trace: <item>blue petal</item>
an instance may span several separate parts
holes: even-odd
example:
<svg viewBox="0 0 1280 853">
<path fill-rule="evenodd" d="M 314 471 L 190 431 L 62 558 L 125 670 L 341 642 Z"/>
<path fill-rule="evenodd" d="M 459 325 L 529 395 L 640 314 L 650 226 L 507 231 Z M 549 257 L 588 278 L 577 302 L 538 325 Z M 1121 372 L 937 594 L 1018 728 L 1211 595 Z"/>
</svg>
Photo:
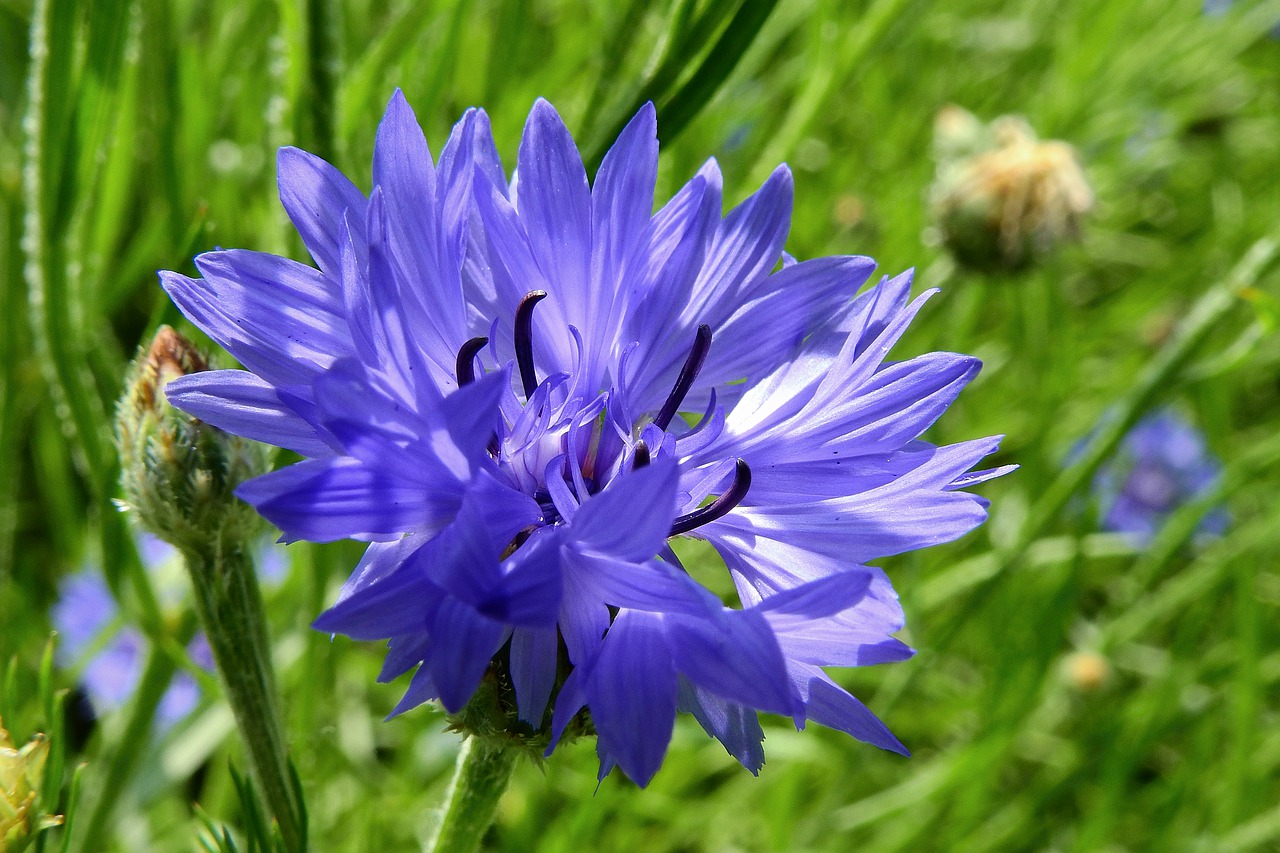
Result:
<svg viewBox="0 0 1280 853">
<path fill-rule="evenodd" d="M 769 712 L 791 715 L 797 712 L 798 708 L 781 650 L 776 638 L 764 617 L 750 611 L 725 611 L 722 618 L 716 620 L 674 616 L 666 617 L 671 653 L 681 674 L 697 686 L 728 700 Z"/>
<path fill-rule="evenodd" d="M 793 179 L 786 165 L 778 167 L 759 190 L 731 211 L 719 228 L 695 286 L 688 313 L 699 321 L 719 325 L 737 310 L 743 296 L 749 294 L 778 262 L 789 229 L 793 196 Z"/>
<path fill-rule="evenodd" d="M 530 628 L 550 628 L 554 626 L 561 601 L 561 563 L 558 543 L 549 537 L 528 542 L 503 564 L 487 588 L 483 590 L 475 606 L 482 614 L 508 624 Z M 487 574 L 476 561 L 470 564 L 477 577 Z"/>
<path fill-rule="evenodd" d="M 584 501 L 574 517 L 570 535 L 576 547 L 583 551 L 633 562 L 639 562 L 653 558 L 665 544 L 674 518 L 678 469 L 673 459 L 666 457 L 655 460 L 646 468 L 617 477 L 604 490 Z"/>
<path fill-rule="evenodd" d="M 606 361 L 613 356 L 613 345 L 623 318 L 620 308 L 627 296 L 623 270 L 635 248 L 645 237 L 652 210 L 658 158 L 658 143 L 656 133 L 656 111 L 651 103 L 646 103 L 622 132 L 603 160 L 591 193 L 591 253 L 590 282 L 580 323 L 570 320 L 582 332 L 585 342 L 581 381 L 591 391 L 596 390 L 605 373 Z"/>
<path fill-rule="evenodd" d="M 586 680 L 586 667 L 580 666 L 575 668 L 569 673 L 556 698 L 553 713 L 550 742 L 544 753 L 544 757 L 549 756 L 554 750 L 567 727 L 586 704 L 587 699 L 583 686 Z"/>
<path fill-rule="evenodd" d="M 442 183 L 451 183 L 474 168 L 478 179 L 489 182 L 505 194 L 507 184 L 505 171 L 493 139 L 489 117 L 483 109 L 469 109 L 454 127 L 440 157 L 439 174 Z"/>
<path fill-rule="evenodd" d="M 399 309 L 414 332 L 415 342 L 440 369 L 439 378 L 449 377 L 455 352 L 468 336 L 467 317 L 459 276 L 465 219 L 460 215 L 458 191 L 464 201 L 469 195 L 469 175 L 457 175 L 458 159 L 452 158 L 447 183 L 441 189 L 455 192 L 447 224 L 442 217 L 445 199 L 437 194 L 437 179 L 429 148 L 411 108 L 397 89 L 379 127 L 374 156 L 374 182 L 379 188 L 384 206 L 387 260 L 396 279 L 401 282 Z"/>
<path fill-rule="evenodd" d="M 558 642 L 557 632 L 553 629 L 542 630 L 519 628 L 512 633 L 510 652 L 511 679 L 516 693 L 519 718 L 537 729 L 541 726 L 556 677 Z"/>
<path fill-rule="evenodd" d="M 440 331 L 432 331 L 419 310 L 415 311 L 411 290 L 421 284 L 417 271 L 403 269 L 396 263 L 394 218 L 388 211 L 382 187 L 376 185 L 370 197 L 366 222 L 369 245 L 368 277 L 362 279 L 367 286 L 359 301 L 369 319 L 368 328 L 372 334 L 370 348 L 361 354 L 368 363 L 378 365 L 386 375 L 398 377 L 404 399 L 408 401 L 436 396 L 439 375 L 451 375 L 454 367 L 452 349 L 423 344 L 440 343 Z M 429 365 L 429 358 L 436 357 L 434 374 Z M 352 305 L 348 295 L 348 308 L 355 314 L 358 307 Z"/>
<path fill-rule="evenodd" d="M 273 385 L 304 384 L 353 347 L 335 295 L 331 303 L 320 292 L 327 286 L 320 273 L 295 262 L 259 253 L 238 251 L 208 253 L 195 259 L 204 279 L 192 279 L 167 271 L 160 274 L 163 286 L 184 314 L 252 371 Z"/>
<path fill-rule="evenodd" d="M 676 713 L 677 676 L 659 617 L 623 609 L 616 618 L 589 674 L 586 692 L 601 749 L 609 755 L 636 784 L 645 787 L 659 768 L 670 741 Z"/>
<path fill-rule="evenodd" d="M 307 460 L 251 480 L 238 487 L 236 494 L 284 532 L 287 539 L 326 542 L 344 538 L 390 536 L 414 530 L 437 528 L 451 520 L 457 501 L 439 500 L 419 485 L 373 469 L 352 458 Z"/>
<path fill-rule="evenodd" d="M 565 642 L 570 660 L 576 667 L 586 666 L 593 659 L 610 624 L 610 612 L 594 587 L 586 582 L 586 573 L 571 571 L 571 566 L 567 561 L 561 609 L 557 622 Z"/>
<path fill-rule="evenodd" d="M 812 334 L 816 326 L 839 311 L 860 289 L 874 269 L 876 263 L 867 257 L 849 256 L 819 258 L 792 265 L 768 277 L 715 331 L 715 341 L 699 379 L 704 387 L 719 386 L 744 377 L 758 379 L 790 356 L 806 335 Z M 702 399 L 696 395 L 690 398 L 691 405 Z"/>
<path fill-rule="evenodd" d="M 778 592 L 761 602 L 757 609 L 768 618 L 775 631 L 784 628 L 803 630 L 808 623 L 855 607 L 865 600 L 878 570 L 858 566 L 847 569 L 818 580 Z"/>
<path fill-rule="evenodd" d="M 590 298 L 591 196 L 585 170 L 573 140 L 554 108 L 540 98 L 535 104 L 526 123 L 518 154 L 519 193 L 516 206 L 539 266 L 554 286 L 552 297 L 567 323 L 582 329 L 588 326 Z"/>
<path fill-rule="evenodd" d="M 314 410 L 311 414 L 337 441 L 345 453 L 375 468 L 385 468 L 396 475 L 424 485 L 441 485 L 441 473 L 448 486 L 458 479 L 421 439 L 430 431 L 428 425 L 412 410 L 383 390 L 361 362 L 352 358 L 338 360 L 312 384 Z"/>
<path fill-rule="evenodd" d="M 643 236 L 652 212 L 658 164 L 658 149 L 656 112 L 653 103 L 645 103 L 624 129 L 603 160 L 593 186 L 591 199 L 593 252 L 593 280 L 607 288 L 608 283 L 617 281 L 623 264 L 637 240 Z"/>
<path fill-rule="evenodd" d="M 563 556 L 566 575 L 572 576 L 577 593 L 601 604 L 659 613 L 680 613 L 696 617 L 706 617 L 719 611 L 719 600 L 686 574 L 661 561 L 629 562 L 605 556 L 599 556 L 569 551 Z"/>
<path fill-rule="evenodd" d="M 758 775 L 765 762 L 763 746 L 764 733 L 761 727 L 756 713 L 753 709 L 726 701 L 699 688 L 682 678 L 679 690 L 679 709 L 691 713 L 705 730 L 723 744 L 729 754 L 735 758 L 754 775 Z"/>
<path fill-rule="evenodd" d="M 476 243 L 469 244 L 469 253 L 484 259 L 483 267 L 469 266 L 473 277 L 481 279 L 486 287 L 492 290 L 493 304 L 485 306 L 500 322 L 495 343 L 500 362 L 515 358 L 514 349 L 508 345 L 513 332 L 515 311 L 522 297 L 532 290 L 554 290 L 535 260 L 520 215 L 498 187 L 478 182 L 475 188 L 475 200 L 480 222 Z M 567 348 L 555 344 L 565 336 L 563 322 L 558 329 L 550 325 L 543 326 L 543 316 L 558 305 L 558 298 L 555 304 L 542 303 L 534 315 L 534 340 L 535 362 L 553 372 L 569 364 Z M 552 351 L 558 360 L 550 363 L 545 360 L 548 347 L 557 347 Z"/>
<path fill-rule="evenodd" d="M 900 661 L 913 656 L 914 650 L 889 635 L 903 626 L 904 618 L 896 595 L 883 571 L 868 567 L 857 567 L 829 575 L 825 578 L 771 595 L 756 608 L 768 621 L 787 659 L 810 664 L 856 666 Z"/>
<path fill-rule="evenodd" d="M 501 647 L 510 632 L 500 623 L 482 616 L 469 606 L 453 598 L 445 598 L 435 612 L 430 628 L 433 644 L 428 661 L 432 679 L 446 710 L 451 713 L 459 712 L 475 691 L 493 656 Z"/>
<path fill-rule="evenodd" d="M 698 534 L 734 551 L 760 539 L 775 539 L 802 559 L 799 554 L 810 552 L 855 563 L 951 541 L 975 528 L 986 518 L 986 500 L 967 493 L 947 490 L 949 484 L 998 446 L 999 438 L 989 438 L 936 449 L 916 468 L 882 486 L 861 493 L 814 501 L 764 507 L 740 506 L 721 519 L 699 528 Z"/>
<path fill-rule="evenodd" d="M 382 668 L 376 680 L 380 683 L 389 683 L 421 663 L 428 655 L 430 647 L 430 637 L 425 633 L 392 636 L 388 643 L 388 651 Z"/>
<path fill-rule="evenodd" d="M 431 627 L 435 611 L 447 597 L 446 593 L 428 578 L 420 560 L 410 560 L 383 579 L 362 588 L 338 602 L 315 619 L 311 627 L 326 633 L 340 633 L 357 640 L 375 640 L 408 635 L 419 637 Z M 429 544 L 424 550 L 429 554 L 433 550 Z M 424 643 L 423 650 L 428 651 L 430 646 Z"/>
<path fill-rule="evenodd" d="M 910 752 L 863 703 L 831 681 L 825 674 L 815 668 L 802 668 L 797 671 L 797 682 L 807 684 L 800 689 L 809 693 L 806 707 L 807 719 L 820 724 L 849 734 L 858 739 L 886 750 L 909 756 Z"/>
<path fill-rule="evenodd" d="M 52 623 L 60 638 L 54 650 L 59 665 L 68 668 L 76 664 L 80 656 L 92 648 L 96 637 L 117 617 L 117 606 L 102 576 L 82 572 L 64 577 L 59 584 L 59 598 L 50 613 Z"/>
<path fill-rule="evenodd" d="M 653 217 L 647 244 L 641 251 L 645 265 L 633 264 L 629 270 L 631 291 L 623 339 L 636 342 L 640 350 L 635 357 L 635 375 L 629 378 L 636 386 L 628 390 L 638 411 L 657 410 L 674 380 L 674 373 L 663 382 L 668 372 L 678 370 L 684 356 L 674 344 L 686 338 L 686 347 L 693 341 L 694 318 L 681 316 L 703 263 L 707 246 L 719 220 L 719 195 L 711 191 L 706 180 L 699 176 L 688 183 Z"/>
<path fill-rule="evenodd" d="M 429 536 L 407 535 L 388 542 L 375 542 L 367 547 L 358 564 L 340 590 L 339 601 L 351 596 L 358 591 L 388 576 L 397 569 L 420 547 L 429 540 Z"/>
<path fill-rule="evenodd" d="M 433 682 L 430 671 L 425 665 L 420 667 L 411 680 L 410 684 L 403 697 L 388 716 L 388 720 L 422 704 L 438 697 L 439 693 Z"/>
<path fill-rule="evenodd" d="M 321 158 L 296 148 L 285 147 L 280 149 L 277 160 L 279 191 L 281 202 L 311 255 L 322 270 L 335 277 L 339 272 L 344 215 L 350 210 L 356 222 L 363 223 L 366 203 L 364 195 L 342 173 Z M 357 238 L 363 243 L 362 231 Z"/>
<path fill-rule="evenodd" d="M 165 386 L 165 394 L 171 404 L 194 417 L 233 434 L 292 450 L 306 456 L 318 457 L 332 455 L 333 451 L 318 434 L 315 428 L 282 402 L 272 386 L 248 371 L 236 370 L 215 370 L 179 377 Z"/>
</svg>

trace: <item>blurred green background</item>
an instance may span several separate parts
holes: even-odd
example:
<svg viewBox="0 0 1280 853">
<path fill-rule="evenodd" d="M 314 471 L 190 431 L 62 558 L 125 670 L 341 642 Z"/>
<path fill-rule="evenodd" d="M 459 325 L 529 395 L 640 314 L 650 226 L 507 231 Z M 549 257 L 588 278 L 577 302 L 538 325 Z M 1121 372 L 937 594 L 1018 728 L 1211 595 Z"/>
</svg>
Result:
<svg viewBox="0 0 1280 853">
<path fill-rule="evenodd" d="M 1201 4 L 1192 0 L 836 0 L 622 2 L 481 0 L 418 3 L 389 0 L 97 0 L 0 0 L 0 661 L 9 662 L 0 714 L 17 739 L 55 728 L 56 705 L 36 685 L 60 578 L 81 570 L 102 571 L 128 620 L 141 621 L 138 555 L 117 497 L 111 415 L 127 361 L 161 321 L 191 332 L 157 286 L 156 269 L 192 270 L 192 255 L 219 245 L 306 257 L 275 197 L 274 150 L 291 143 L 328 157 L 367 191 L 374 129 L 393 88 L 402 86 L 436 152 L 463 108 L 484 106 L 509 168 L 529 105 L 540 95 L 555 103 L 589 157 L 596 157 L 640 101 L 655 100 L 663 145 L 658 198 L 664 199 L 710 155 L 720 159 L 730 202 L 746 197 L 781 160 L 796 171 L 796 207 L 788 250 L 800 258 L 837 253 L 871 254 L 888 273 L 916 266 L 918 287 L 942 286 L 896 353 L 952 350 L 980 355 L 987 367 L 929 435 L 938 443 L 1006 433 L 999 459 L 1022 470 L 981 489 L 994 503 L 989 523 L 958 543 L 882 561 L 903 598 L 915 660 L 838 674 L 915 752 L 905 760 L 815 726 L 798 734 L 786 719 L 766 719 L 768 765 L 755 779 L 683 717 L 663 768 L 647 791 L 611 776 L 596 791 L 594 747 L 585 741 L 560 751 L 544 767 L 520 766 L 487 843 L 503 851 L 1280 850 L 1280 342 L 1274 332 L 1280 273 L 1269 260 L 1280 220 L 1280 2 Z M 411 850 L 421 846 L 459 745 L 438 711 L 424 707 L 384 724 L 404 685 L 375 685 L 384 649 L 308 630 L 359 556 L 358 547 L 294 545 L 288 579 L 267 595 L 290 735 L 319 851 Z M 966 271 L 939 246 L 928 209 L 934 115 L 952 102 L 987 120 L 1010 112 L 1075 147 L 1097 200 L 1080 240 L 1015 274 Z M 74 850 L 194 850 L 204 829 L 191 804 L 235 830 L 244 821 L 227 765 L 245 766 L 215 684 L 194 716 L 163 734 L 129 733 L 129 709 L 76 725 L 55 744 L 54 763 L 85 763 L 78 819 L 107 793 L 116 816 Z M 1111 411 L 1123 421 L 1171 403 L 1200 427 L 1227 470 L 1214 494 L 1181 510 L 1149 548 L 1099 531 L 1088 497 L 1090 470 L 1119 432 L 1067 468 L 1073 450 Z M 158 661 L 191 669 L 181 650 L 193 621 L 180 607 L 147 629 Z M 1226 537 L 1193 542 L 1197 520 L 1220 503 L 1232 513 Z M 1206 293 L 1224 297 L 1209 321 L 1184 338 L 1176 330 Z M 57 671 L 51 685 L 72 688 L 75 672 Z"/>
</svg>

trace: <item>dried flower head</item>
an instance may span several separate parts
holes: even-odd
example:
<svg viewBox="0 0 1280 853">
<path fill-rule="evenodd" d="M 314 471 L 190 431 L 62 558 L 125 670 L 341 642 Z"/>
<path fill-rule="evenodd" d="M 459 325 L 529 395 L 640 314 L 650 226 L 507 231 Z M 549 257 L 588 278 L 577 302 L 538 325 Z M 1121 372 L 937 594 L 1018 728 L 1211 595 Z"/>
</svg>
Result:
<svg viewBox="0 0 1280 853">
<path fill-rule="evenodd" d="M 1078 238 L 1083 217 L 1093 207 L 1093 195 L 1071 145 L 1058 140 L 1040 141 L 1025 120 L 1009 116 L 997 118 L 988 128 L 960 107 L 948 106 L 939 113 L 935 127 L 935 154 L 938 164 L 937 177 L 931 191 L 931 208 L 944 243 L 960 262 L 979 268 L 1019 269 L 1065 240 Z"/>
</svg>

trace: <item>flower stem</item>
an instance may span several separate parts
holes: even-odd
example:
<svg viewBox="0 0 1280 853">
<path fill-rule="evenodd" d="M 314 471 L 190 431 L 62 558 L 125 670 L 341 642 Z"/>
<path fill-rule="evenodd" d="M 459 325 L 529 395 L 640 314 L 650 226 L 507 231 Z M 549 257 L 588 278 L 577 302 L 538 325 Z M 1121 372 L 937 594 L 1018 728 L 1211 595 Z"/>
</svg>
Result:
<svg viewBox="0 0 1280 853">
<path fill-rule="evenodd" d="M 197 613 L 209 641 L 217 669 L 249 758 L 250 767 L 289 851 L 303 851 L 306 847 L 306 821 L 304 807 L 290 770 L 276 696 L 276 686 L 262 604 L 251 557 L 237 541 L 227 542 L 228 537 L 213 537 L 206 548 L 184 550 L 184 557 L 194 585 Z"/>
<path fill-rule="evenodd" d="M 482 838 L 493 821 L 499 799 L 507 787 L 515 765 L 518 751 L 498 741 L 480 737 L 468 737 L 462 744 L 454 776 L 447 793 L 443 819 L 427 849 L 431 853 L 471 853 L 479 849 Z"/>
</svg>

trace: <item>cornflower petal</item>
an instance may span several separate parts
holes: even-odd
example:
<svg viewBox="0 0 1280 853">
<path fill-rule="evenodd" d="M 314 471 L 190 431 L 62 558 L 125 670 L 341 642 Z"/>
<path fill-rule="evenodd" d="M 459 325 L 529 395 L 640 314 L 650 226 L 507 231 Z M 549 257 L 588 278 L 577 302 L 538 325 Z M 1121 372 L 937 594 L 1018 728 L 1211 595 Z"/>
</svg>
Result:
<svg viewBox="0 0 1280 853">
<path fill-rule="evenodd" d="M 321 158 L 293 147 L 283 147 L 277 157 L 279 193 L 282 204 L 311 255 L 323 272 L 337 276 L 341 265 L 341 247 L 345 237 L 344 223 L 350 210 L 355 222 L 363 223 L 366 205 L 365 195 L 337 169 Z"/>
<path fill-rule="evenodd" d="M 314 426 L 281 401 L 274 387 L 250 372 L 239 370 L 219 370 L 201 372 L 176 378 L 165 386 L 164 392 L 171 404 L 218 428 L 244 437 L 285 448 L 312 457 L 327 456 L 334 452 Z"/>
<path fill-rule="evenodd" d="M 660 766 L 670 740 L 675 721 L 678 682 L 676 668 L 671 656 L 660 616 L 637 611 L 623 610 L 615 618 L 598 656 L 587 672 L 584 689 L 598 735 L 598 751 L 613 761 L 638 785 L 647 785 Z"/>
<path fill-rule="evenodd" d="M 727 752 L 737 760 L 754 775 L 758 775 L 765 762 L 763 746 L 764 734 L 755 711 L 748 707 L 725 700 L 693 685 L 686 679 L 680 679 L 678 708 L 693 715 L 704 729 L 723 744 Z"/>
</svg>

